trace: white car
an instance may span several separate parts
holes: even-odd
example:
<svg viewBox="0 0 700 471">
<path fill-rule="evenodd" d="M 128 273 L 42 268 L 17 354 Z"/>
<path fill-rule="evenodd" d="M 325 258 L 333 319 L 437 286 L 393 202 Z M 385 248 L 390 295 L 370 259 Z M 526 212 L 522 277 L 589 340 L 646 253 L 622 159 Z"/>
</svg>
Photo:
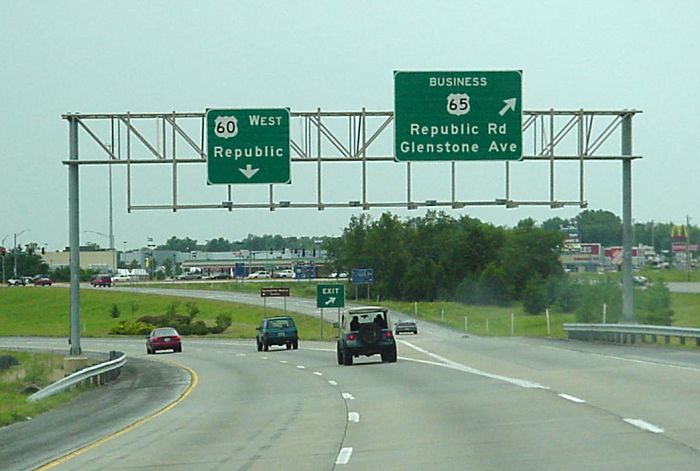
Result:
<svg viewBox="0 0 700 471">
<path fill-rule="evenodd" d="M 119 282 L 130 281 L 130 277 L 127 275 L 120 274 L 112 277 L 112 282 Z"/>
<path fill-rule="evenodd" d="M 295 274 L 294 270 L 290 269 L 284 269 L 286 270 L 281 270 L 277 271 L 274 273 L 274 277 L 279 278 L 287 278 L 291 279 L 295 278 Z"/>
<path fill-rule="evenodd" d="M 266 271 L 256 271 L 251 273 L 246 277 L 249 279 L 268 279 L 272 278 L 272 276 L 270 272 Z"/>
</svg>

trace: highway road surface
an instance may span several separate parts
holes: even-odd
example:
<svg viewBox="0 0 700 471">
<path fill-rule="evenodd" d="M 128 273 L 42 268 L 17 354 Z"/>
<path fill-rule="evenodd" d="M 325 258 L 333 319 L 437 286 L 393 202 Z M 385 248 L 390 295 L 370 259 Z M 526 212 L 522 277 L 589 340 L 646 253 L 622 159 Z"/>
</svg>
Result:
<svg viewBox="0 0 700 471">
<path fill-rule="evenodd" d="M 0 445 L 0 464 L 11 456 L 19 470 L 47 463 L 42 469 L 71 470 L 100 469 L 147 470 L 374 470 L 697 470 L 700 459 L 700 352 L 654 346 L 604 345 L 542 339 L 476 337 L 421 322 L 418 335 L 400 335 L 398 363 L 382 364 L 378 356 L 359 359 L 354 366 L 338 366 L 333 342 L 301 342 L 298 351 L 274 348 L 268 352 L 257 352 L 254 341 L 185 338 L 181 354 L 146 355 L 142 339 L 83 339 L 83 350 L 127 352 L 130 369 L 113 385 L 85 394 L 69 406 L 24 423 L 0 429 L 0 443 L 36 445 L 35 452 L 13 453 L 15 445 Z M 0 347 L 65 348 L 65 339 L 0 338 Z M 135 400 L 112 400 L 114 413 L 100 415 L 100 398 L 131 397 Z M 315 311 L 313 300 L 288 300 L 288 309 Z M 242 295 L 201 291 L 198 295 L 219 299 Z M 91 430 L 98 442 L 86 447 L 85 430 Z M 71 423 L 50 418 L 60 416 L 80 417 Z M 55 428 L 48 439 L 46 429 Z"/>
</svg>

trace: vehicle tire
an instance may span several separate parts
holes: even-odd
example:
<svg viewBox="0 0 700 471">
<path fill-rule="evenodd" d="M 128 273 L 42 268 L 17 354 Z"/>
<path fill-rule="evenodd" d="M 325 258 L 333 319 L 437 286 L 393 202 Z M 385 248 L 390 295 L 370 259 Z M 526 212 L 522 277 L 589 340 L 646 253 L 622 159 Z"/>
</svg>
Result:
<svg viewBox="0 0 700 471">
<path fill-rule="evenodd" d="M 146 353 L 149 354 L 153 354 L 153 353 L 147 346 L 146 348 Z"/>
<path fill-rule="evenodd" d="M 257 347 L 257 351 L 262 351 L 262 343 L 258 341 L 256 341 Z"/>
<path fill-rule="evenodd" d="M 349 366 L 353 365 L 353 357 L 351 353 L 345 349 L 342 352 L 343 361 L 343 365 Z"/>
<path fill-rule="evenodd" d="M 269 349 L 269 347 L 267 343 L 263 342 L 263 351 L 267 352 Z"/>
<path fill-rule="evenodd" d="M 395 345 L 394 348 L 386 353 L 387 360 L 385 361 L 389 362 L 393 362 L 392 363 L 397 361 L 397 353 Z M 384 357 L 383 355 L 383 359 L 384 361 Z"/>
<path fill-rule="evenodd" d="M 286 344 L 286 349 L 288 350 L 292 348 L 292 346 L 291 342 L 287 343 Z"/>
<path fill-rule="evenodd" d="M 294 340 L 292 346 L 294 350 L 298 349 L 298 340 Z"/>
<path fill-rule="evenodd" d="M 339 345 L 337 345 L 337 363 L 340 365 L 344 364 L 343 363 L 343 358 L 341 349 Z"/>
<path fill-rule="evenodd" d="M 178 347 L 175 349 L 174 350 L 175 353 L 181 353 L 182 351 L 182 346 Z"/>
<path fill-rule="evenodd" d="M 358 334 L 360 339 L 363 342 L 368 345 L 374 345 L 380 341 L 382 334 L 382 330 L 377 324 L 371 323 L 373 324 L 366 324 L 361 326 Z"/>
</svg>

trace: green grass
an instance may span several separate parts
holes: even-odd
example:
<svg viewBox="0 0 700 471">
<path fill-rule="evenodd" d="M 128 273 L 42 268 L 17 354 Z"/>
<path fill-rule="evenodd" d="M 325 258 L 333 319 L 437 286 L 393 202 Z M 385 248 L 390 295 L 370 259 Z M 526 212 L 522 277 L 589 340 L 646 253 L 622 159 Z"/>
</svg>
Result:
<svg viewBox="0 0 700 471">
<path fill-rule="evenodd" d="M 20 364 L 0 371 L 0 427 L 16 422 L 32 418 L 72 399 L 80 393 L 80 389 L 73 389 L 36 402 L 27 402 L 29 394 L 22 391 L 28 386 L 43 387 L 63 376 L 63 356 L 44 353 L 35 353 L 8 351 L 0 351 L 0 355 L 10 355 L 19 360 Z"/>
<path fill-rule="evenodd" d="M 465 305 L 452 302 L 415 303 L 388 301 L 383 304 L 393 309 L 413 316 L 417 315 L 417 319 L 447 325 L 455 329 L 465 331 L 472 334 L 486 336 L 507 336 L 511 335 L 520 336 L 565 338 L 566 334 L 562 326 L 565 323 L 575 322 L 573 314 L 561 314 L 550 312 L 550 335 L 547 329 L 546 314 L 534 315 L 525 314 L 519 304 L 515 304 L 511 307 Z"/>
<path fill-rule="evenodd" d="M 248 305 L 228 302 L 189 298 L 120 292 L 105 290 L 81 290 L 81 333 L 87 337 L 104 337 L 109 335 L 109 330 L 123 320 L 134 321 L 144 315 L 164 315 L 169 304 L 178 302 L 177 314 L 187 314 L 185 303 L 190 302 L 195 303 L 200 311 L 196 318 L 211 326 L 215 325 L 217 315 L 230 314 L 233 321 L 225 333 L 207 337 L 244 338 L 254 338 L 261 319 L 266 316 L 283 315 L 283 310 Z M 66 288 L 53 287 L 45 289 L 23 288 L 0 288 L 0 336 L 68 336 L 70 315 L 69 292 Z M 301 340 L 320 340 L 321 321 L 315 318 L 294 313 Z M 324 326 L 324 339 L 328 339 L 332 332 L 332 323 L 326 322 Z M 118 308 L 121 315 L 114 319 L 111 314 L 114 303 Z"/>
</svg>

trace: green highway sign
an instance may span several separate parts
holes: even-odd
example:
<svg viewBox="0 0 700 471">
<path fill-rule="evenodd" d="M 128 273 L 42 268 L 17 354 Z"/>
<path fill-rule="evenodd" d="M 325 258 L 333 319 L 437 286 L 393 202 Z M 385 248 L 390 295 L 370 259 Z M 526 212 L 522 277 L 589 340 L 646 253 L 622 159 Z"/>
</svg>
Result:
<svg viewBox="0 0 700 471">
<path fill-rule="evenodd" d="M 290 183 L 290 114 L 288 108 L 278 109 L 209 109 L 206 114 L 207 138 L 207 177 L 210 184 Z"/>
<path fill-rule="evenodd" d="M 401 161 L 515 160 L 520 160 L 523 154 L 522 143 L 522 71 L 416 72 L 406 72 L 396 71 L 394 75 L 394 97 L 395 160 Z"/>
<path fill-rule="evenodd" d="M 345 286 L 341 284 L 317 284 L 317 308 L 341 308 L 345 306 Z"/>
</svg>

